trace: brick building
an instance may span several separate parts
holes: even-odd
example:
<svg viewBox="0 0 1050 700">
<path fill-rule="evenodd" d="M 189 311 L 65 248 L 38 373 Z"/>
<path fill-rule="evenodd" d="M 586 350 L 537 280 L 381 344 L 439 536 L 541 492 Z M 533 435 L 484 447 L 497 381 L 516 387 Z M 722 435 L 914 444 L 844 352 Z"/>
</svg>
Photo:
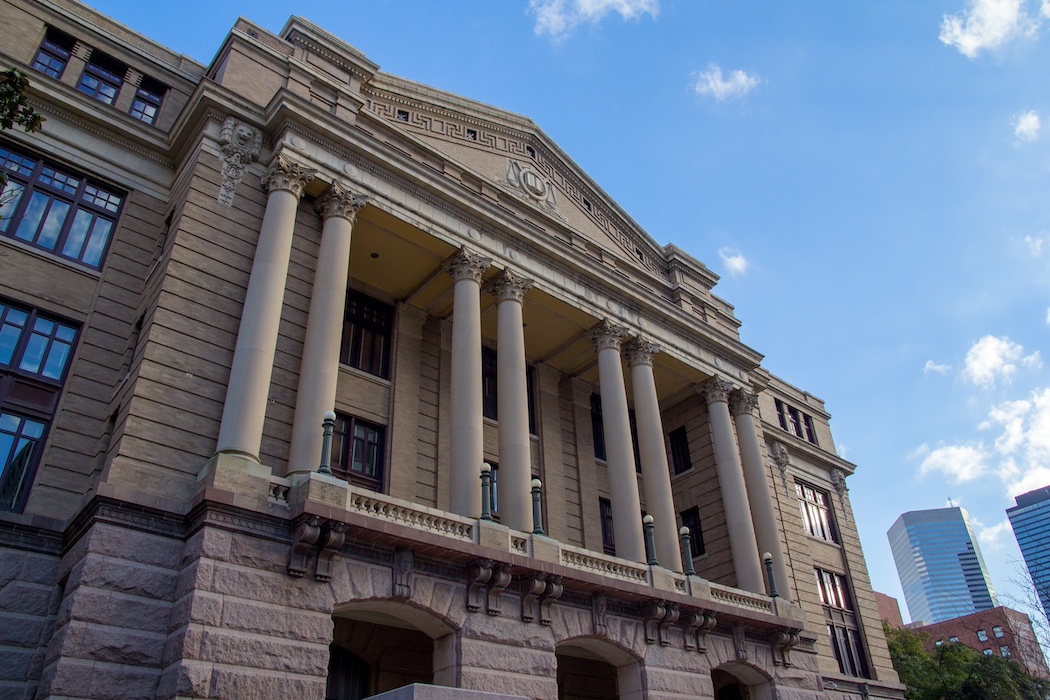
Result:
<svg viewBox="0 0 1050 700">
<path fill-rule="evenodd" d="M 760 354 L 740 342 L 734 309 L 712 292 L 718 276 L 672 245 L 660 246 L 528 119 L 386 74 L 360 52 L 305 20 L 293 17 L 278 35 L 240 19 L 207 67 L 175 53 L 71 0 L 0 2 L 0 57 L 31 76 L 31 104 L 48 119 L 41 134 L 2 133 L 0 164 L 8 178 L 0 224 L 0 633 L 0 688 L 4 697 L 191 698 L 361 697 L 416 682 L 538 698 L 899 698 L 854 522 L 845 481 L 855 467 L 835 454 L 824 402 L 765 371 Z M 534 477 L 543 500 L 534 518 Z M 647 546 L 643 511 L 654 516 Z"/>
<path fill-rule="evenodd" d="M 946 643 L 960 643 L 988 655 L 996 655 L 1012 659 L 1020 664 L 1034 677 L 1050 680 L 1050 673 L 1030 619 L 1027 614 L 1002 606 L 938 623 L 922 626 L 909 626 L 913 630 L 926 633 L 930 636 L 926 643 L 927 650 L 932 652 L 936 647 Z"/>
</svg>

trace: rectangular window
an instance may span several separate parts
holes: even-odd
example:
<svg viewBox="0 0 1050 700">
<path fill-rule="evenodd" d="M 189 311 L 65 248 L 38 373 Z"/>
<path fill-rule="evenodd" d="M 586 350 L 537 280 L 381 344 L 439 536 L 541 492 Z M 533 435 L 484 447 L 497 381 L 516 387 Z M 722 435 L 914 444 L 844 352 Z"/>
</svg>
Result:
<svg viewBox="0 0 1050 700">
<path fill-rule="evenodd" d="M 799 438 L 804 439 L 813 444 L 818 444 L 815 426 L 812 416 L 784 403 L 778 399 L 774 399 L 779 423 L 782 429 Z"/>
<path fill-rule="evenodd" d="M 384 471 L 385 427 L 353 416 L 337 413 L 332 446 L 332 469 L 334 474 L 353 483 L 378 491 L 382 491 Z"/>
<path fill-rule="evenodd" d="M 389 378 L 390 351 L 394 310 L 393 307 L 353 290 L 348 290 L 344 315 L 343 330 L 340 353 L 340 361 L 344 364 L 383 378 Z"/>
<path fill-rule="evenodd" d="M 85 178 L 36 158 L 0 146 L 0 168 L 8 177 L 8 182 L 0 192 L 0 235 L 18 240 L 96 269 L 100 268 L 113 233 L 123 200 L 122 196 Z"/>
<path fill-rule="evenodd" d="M 992 656 L 994 652 L 989 648 L 985 648 L 987 649 L 983 649 L 983 654 L 986 656 Z"/>
<path fill-rule="evenodd" d="M 599 498 L 599 511 L 602 536 L 603 549 L 605 553 L 614 556 L 616 552 L 615 545 L 611 504 L 610 499 Z"/>
<path fill-rule="evenodd" d="M 167 90 L 166 86 L 147 76 L 143 77 L 134 97 L 129 114 L 133 117 L 147 124 L 155 124 L 163 98 Z"/>
<path fill-rule="evenodd" d="M 948 641 L 952 643 L 958 643 L 960 639 L 956 636 L 950 636 Z"/>
<path fill-rule="evenodd" d="M 1012 656 L 1009 646 L 1003 645 L 999 647 L 1000 655 L 1005 658 L 1008 658 Z"/>
<path fill-rule="evenodd" d="M 629 424 L 633 450 L 633 454 L 636 473 L 640 474 L 642 470 L 641 465 L 637 425 L 636 413 L 633 408 L 629 408 L 628 411 Z"/>
<path fill-rule="evenodd" d="M 981 629 L 976 632 L 977 637 L 979 641 L 984 642 L 988 641 L 989 638 L 986 630 Z"/>
<path fill-rule="evenodd" d="M 674 475 L 680 474 L 691 469 L 692 465 L 690 456 L 688 435 L 684 426 L 674 430 L 669 433 L 669 439 L 671 451 L 671 460 Z"/>
<path fill-rule="evenodd" d="M 76 42 L 72 37 L 52 28 L 48 28 L 43 41 L 40 46 L 32 64 L 33 69 L 55 79 L 59 79 L 63 73 Z"/>
<path fill-rule="evenodd" d="M 705 549 L 698 506 L 694 506 L 680 513 L 682 526 L 688 528 L 690 533 L 690 548 L 692 557 L 696 558 L 705 554 Z"/>
<path fill-rule="evenodd" d="M 1002 626 L 995 626 L 992 628 L 994 637 L 999 638 L 1004 637 L 1004 632 Z"/>
<path fill-rule="evenodd" d="M 39 458 L 49 422 L 52 417 L 72 356 L 78 334 L 75 326 L 39 313 L 34 309 L 22 307 L 0 300 L 0 468 L 0 510 L 19 511 L 24 505 Z"/>
<path fill-rule="evenodd" d="M 498 396 L 497 361 L 498 355 L 496 350 L 482 346 L 482 400 L 483 416 L 493 420 L 498 420 Z M 534 383 L 535 373 L 533 366 L 526 365 L 526 389 L 527 393 L 529 430 L 530 434 L 536 435 Z"/>
<path fill-rule="evenodd" d="M 80 91 L 103 103 L 111 105 L 115 103 L 127 70 L 127 66 L 95 50 L 85 67 L 78 86 Z"/>
<path fill-rule="evenodd" d="M 829 624 L 827 627 L 834 656 L 839 664 L 840 672 L 846 675 L 861 677 L 869 677 L 866 660 L 859 637 L 858 631 L 849 627 Z"/>
<path fill-rule="evenodd" d="M 607 459 L 601 401 L 600 394 L 592 393 L 590 399 L 593 442 L 595 458 L 603 461 Z"/>
<path fill-rule="evenodd" d="M 833 521 L 830 510 L 830 500 L 827 493 L 800 482 L 796 482 L 796 492 L 799 502 L 802 520 L 807 533 L 812 536 L 831 542 L 837 542 L 837 536 L 833 526 Z"/>
<path fill-rule="evenodd" d="M 815 569 L 821 601 L 825 606 L 846 610 L 853 610 L 848 594 L 848 590 L 845 579 L 842 575 L 819 569 Z"/>
</svg>

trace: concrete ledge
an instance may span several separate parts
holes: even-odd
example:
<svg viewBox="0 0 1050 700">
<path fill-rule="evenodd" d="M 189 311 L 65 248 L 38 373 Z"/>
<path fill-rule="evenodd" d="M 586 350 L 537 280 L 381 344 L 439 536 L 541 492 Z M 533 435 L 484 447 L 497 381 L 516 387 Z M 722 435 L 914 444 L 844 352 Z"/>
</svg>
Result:
<svg viewBox="0 0 1050 700">
<path fill-rule="evenodd" d="M 373 700 L 528 700 L 523 696 L 509 695 L 416 683 L 373 696 Z"/>
</svg>

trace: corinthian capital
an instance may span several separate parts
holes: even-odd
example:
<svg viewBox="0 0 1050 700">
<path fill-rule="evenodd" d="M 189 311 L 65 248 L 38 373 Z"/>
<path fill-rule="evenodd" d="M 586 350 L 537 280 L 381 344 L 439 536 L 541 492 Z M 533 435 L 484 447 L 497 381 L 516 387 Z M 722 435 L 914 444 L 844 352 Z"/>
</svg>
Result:
<svg viewBox="0 0 1050 700">
<path fill-rule="evenodd" d="M 472 280 L 479 283 L 484 272 L 491 264 L 491 260 L 464 247 L 458 250 L 445 264 L 444 268 L 455 282 L 463 280 Z"/>
<path fill-rule="evenodd" d="M 624 338 L 628 337 L 628 333 L 626 328 L 614 324 L 607 319 L 604 319 L 590 331 L 589 337 L 595 345 L 596 349 L 600 351 L 606 349 L 614 349 L 618 351 Z"/>
<path fill-rule="evenodd" d="M 730 382 L 719 376 L 714 376 L 698 386 L 696 391 L 704 396 L 708 404 L 716 402 L 727 402 L 729 394 L 732 390 L 733 386 Z"/>
<path fill-rule="evenodd" d="M 262 185 L 267 192 L 272 192 L 276 190 L 284 190 L 290 192 L 297 198 L 301 197 L 302 191 L 316 173 L 316 170 L 305 167 L 298 163 L 287 158 L 282 152 L 278 154 L 270 167 L 261 179 Z"/>
<path fill-rule="evenodd" d="M 729 399 L 729 404 L 732 415 L 736 416 L 748 414 L 749 416 L 758 406 L 758 398 L 757 394 L 742 389 L 731 392 Z"/>
<path fill-rule="evenodd" d="M 486 290 L 496 298 L 497 302 L 508 301 L 514 301 L 521 302 L 525 293 L 533 286 L 534 280 L 525 278 L 506 268 L 486 285 Z"/>
<path fill-rule="evenodd" d="M 337 182 L 332 182 L 314 207 L 323 220 L 333 217 L 340 217 L 346 219 L 352 224 L 355 220 L 356 214 L 369 200 L 367 196 L 354 193 L 345 188 Z"/>
<path fill-rule="evenodd" d="M 660 352 L 660 346 L 642 338 L 637 338 L 626 343 L 623 348 L 630 367 L 640 364 L 645 364 L 652 365 L 654 355 Z"/>
</svg>

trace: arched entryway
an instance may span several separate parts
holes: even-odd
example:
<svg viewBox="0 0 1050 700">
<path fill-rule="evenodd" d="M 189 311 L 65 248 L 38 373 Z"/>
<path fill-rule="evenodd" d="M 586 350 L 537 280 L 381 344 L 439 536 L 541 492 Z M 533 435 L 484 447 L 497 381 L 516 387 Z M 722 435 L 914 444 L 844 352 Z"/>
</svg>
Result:
<svg viewBox="0 0 1050 700">
<path fill-rule="evenodd" d="M 639 660 L 623 649 L 607 641 L 593 638 L 578 638 L 558 644 L 556 650 L 558 694 L 559 700 L 607 700 L 615 698 L 622 700 L 634 700 L 642 698 Z"/>
<path fill-rule="evenodd" d="M 772 693 L 770 679 L 766 674 L 756 668 L 743 663 L 735 662 L 719 666 L 711 671 L 714 700 L 772 700 Z"/>
<path fill-rule="evenodd" d="M 337 607 L 334 613 L 334 629 L 331 647 L 326 700 L 358 700 L 414 683 L 453 685 L 452 670 L 436 665 L 437 651 L 443 651 L 452 641 L 454 628 L 430 612 L 404 603 L 386 600 L 354 601 Z"/>
</svg>

